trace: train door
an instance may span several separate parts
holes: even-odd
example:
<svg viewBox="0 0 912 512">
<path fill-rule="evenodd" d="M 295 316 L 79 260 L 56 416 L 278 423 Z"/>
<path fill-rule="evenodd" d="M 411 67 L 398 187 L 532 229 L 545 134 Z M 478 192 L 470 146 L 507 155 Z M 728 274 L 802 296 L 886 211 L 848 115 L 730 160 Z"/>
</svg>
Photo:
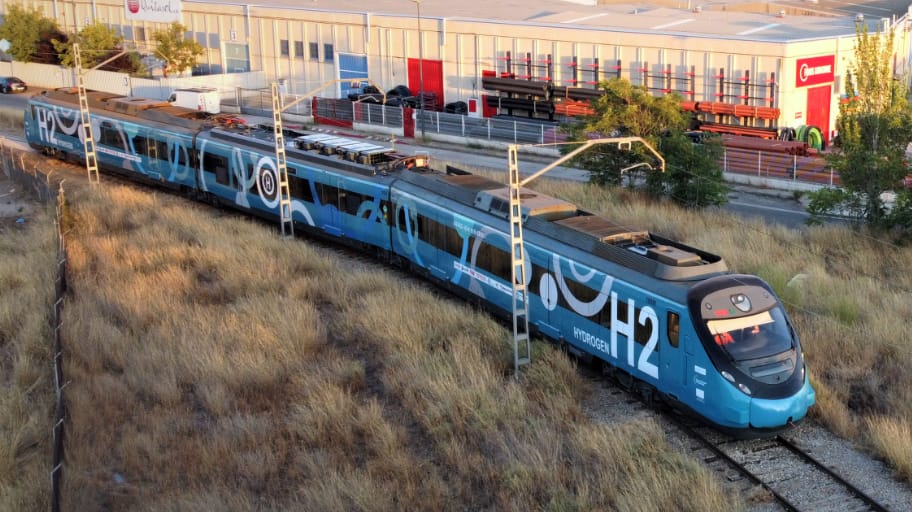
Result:
<svg viewBox="0 0 912 512">
<path fill-rule="evenodd" d="M 162 143 L 151 137 L 147 138 L 148 163 L 148 176 L 153 179 L 161 179 L 164 166 L 164 162 L 167 158 L 167 143 Z"/>
<path fill-rule="evenodd" d="M 667 392 L 680 399 L 687 388 L 688 340 L 686 334 L 681 331 L 681 315 L 673 310 L 666 311 L 665 332 L 660 334 L 659 351 L 661 362 L 661 380 L 667 384 Z"/>
<path fill-rule="evenodd" d="M 327 176 L 329 182 L 320 185 L 321 193 L 322 213 L 323 229 L 329 234 L 336 237 L 343 237 L 342 221 L 341 216 L 342 202 L 345 198 L 344 182 L 343 178 Z"/>
</svg>

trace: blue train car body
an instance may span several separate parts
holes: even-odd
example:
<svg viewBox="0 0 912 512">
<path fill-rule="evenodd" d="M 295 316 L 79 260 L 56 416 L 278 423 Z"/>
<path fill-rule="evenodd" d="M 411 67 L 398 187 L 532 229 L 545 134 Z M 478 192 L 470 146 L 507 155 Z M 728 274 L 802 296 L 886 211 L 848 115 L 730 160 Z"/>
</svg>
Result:
<svg viewBox="0 0 912 512">
<path fill-rule="evenodd" d="M 798 336 L 774 290 L 757 277 L 731 273 L 720 257 L 649 232 L 630 230 L 559 199 L 523 189 L 524 239 L 531 301 L 529 319 L 535 331 L 566 345 L 575 353 L 597 359 L 631 386 L 692 412 L 724 430 L 750 434 L 776 432 L 803 418 L 816 399 L 808 378 Z M 294 227 L 377 254 L 408 267 L 443 286 L 500 314 L 510 314 L 512 305 L 507 188 L 501 183 L 466 173 L 441 173 L 422 167 L 420 159 L 365 142 L 301 133 L 293 137 L 286 150 Z M 88 96 L 99 167 L 181 190 L 194 196 L 270 218 L 278 217 L 278 185 L 272 129 L 221 123 L 198 113 L 164 103 L 93 92 Z M 78 100 L 72 91 L 52 91 L 33 96 L 24 117 L 28 143 L 44 152 L 84 159 Z"/>
</svg>

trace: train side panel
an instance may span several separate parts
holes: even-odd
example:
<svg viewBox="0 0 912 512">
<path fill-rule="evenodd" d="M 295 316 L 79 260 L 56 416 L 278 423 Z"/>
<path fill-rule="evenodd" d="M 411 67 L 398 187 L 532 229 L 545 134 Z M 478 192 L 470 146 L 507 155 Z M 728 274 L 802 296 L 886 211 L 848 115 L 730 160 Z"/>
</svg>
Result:
<svg viewBox="0 0 912 512">
<path fill-rule="evenodd" d="M 527 276 L 529 276 L 530 320 L 542 333 L 554 339 L 566 341 L 579 350 L 595 356 L 660 389 L 664 389 L 659 370 L 659 341 L 665 337 L 654 305 L 658 298 L 590 267 L 529 242 L 536 237 L 526 237 Z M 509 313 L 512 307 L 511 262 L 505 221 L 438 197 L 432 197 L 416 188 L 397 184 L 391 195 L 396 218 L 393 227 L 393 250 L 434 278 L 462 288 L 504 313 Z M 680 359 L 668 362 L 670 373 L 682 373 Z"/>
<path fill-rule="evenodd" d="M 93 113 L 91 126 L 99 166 L 121 173 L 141 175 L 144 179 L 195 188 L 195 177 L 189 164 L 192 141 L 192 134 L 180 131 L 166 131 L 122 119 Z M 84 160 L 85 155 L 79 110 L 68 106 L 32 99 L 27 107 L 25 117 L 25 131 L 27 139 L 33 147 L 38 147 L 52 154 L 59 152 L 71 154 L 71 158 Z"/>
</svg>

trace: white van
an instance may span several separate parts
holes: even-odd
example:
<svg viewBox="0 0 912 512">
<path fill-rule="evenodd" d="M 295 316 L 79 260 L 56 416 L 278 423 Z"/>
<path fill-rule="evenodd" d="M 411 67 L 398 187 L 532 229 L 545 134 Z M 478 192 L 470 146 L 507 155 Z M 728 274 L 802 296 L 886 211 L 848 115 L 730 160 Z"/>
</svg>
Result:
<svg viewBox="0 0 912 512">
<path fill-rule="evenodd" d="M 214 114 L 220 113 L 220 95 L 217 89 L 213 88 L 201 87 L 199 88 L 188 88 L 176 89 L 170 96 L 168 101 L 174 105 Z"/>
</svg>

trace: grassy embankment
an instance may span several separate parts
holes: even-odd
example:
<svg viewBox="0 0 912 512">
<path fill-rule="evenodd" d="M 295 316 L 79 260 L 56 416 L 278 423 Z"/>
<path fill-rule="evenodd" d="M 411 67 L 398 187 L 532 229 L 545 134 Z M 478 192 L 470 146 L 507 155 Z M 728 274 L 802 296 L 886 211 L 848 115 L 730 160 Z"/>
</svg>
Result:
<svg viewBox="0 0 912 512">
<path fill-rule="evenodd" d="M 485 315 L 386 273 L 375 265 L 345 262 L 303 241 L 282 241 L 272 229 L 165 196 L 107 184 L 92 191 L 71 191 L 70 293 L 65 312 L 69 415 L 64 507 L 69 510 L 606 510 L 738 510 L 742 505 L 723 495 L 716 480 L 697 464 L 667 449 L 660 429 L 651 421 L 612 426 L 594 424 L 582 414 L 580 404 L 585 385 L 569 360 L 550 346 L 535 344 L 534 362 L 517 381 L 511 375 L 512 357 L 509 332 Z"/>
<path fill-rule="evenodd" d="M 24 224 L 14 223 L 19 214 L 17 207 L 12 209 L 13 216 L 0 215 L 0 511 L 48 510 L 50 496 L 49 479 L 51 467 L 51 437 L 55 391 L 53 385 L 53 333 L 50 326 L 56 270 L 56 231 L 53 206 L 48 210 L 29 210 Z M 2 193 L 17 187 L 4 180 Z"/>
<path fill-rule="evenodd" d="M 717 213 L 683 214 L 680 209 L 660 204 L 645 204 L 617 197 L 616 193 L 588 186 L 543 182 L 541 190 L 583 204 L 624 224 L 648 229 L 723 255 L 733 270 L 761 276 L 772 285 L 785 303 L 801 337 L 818 402 L 811 414 L 834 432 L 856 441 L 887 461 L 905 481 L 912 483 L 912 346 L 907 329 L 912 312 L 912 250 L 838 227 L 817 227 L 803 233 Z"/>
</svg>

